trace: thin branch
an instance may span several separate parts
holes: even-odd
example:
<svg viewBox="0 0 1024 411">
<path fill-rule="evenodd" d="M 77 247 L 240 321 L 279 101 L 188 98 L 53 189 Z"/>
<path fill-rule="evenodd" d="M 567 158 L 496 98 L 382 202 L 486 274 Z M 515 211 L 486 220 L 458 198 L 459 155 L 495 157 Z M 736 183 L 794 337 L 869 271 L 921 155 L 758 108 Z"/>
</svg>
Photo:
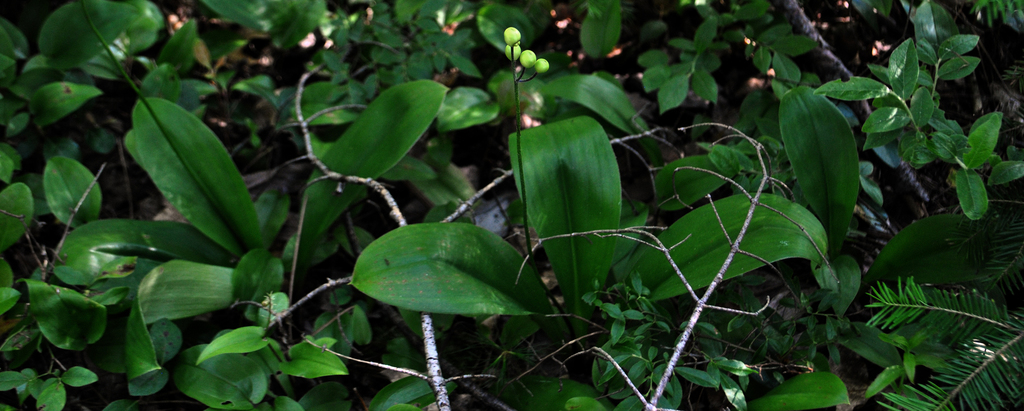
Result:
<svg viewBox="0 0 1024 411">
<path fill-rule="evenodd" d="M 58 258 L 60 257 L 60 252 L 62 248 L 76 215 L 93 189 L 97 183 L 105 168 L 106 163 L 103 163 L 73 209 L 66 223 L 64 231 L 58 244 L 55 249 L 54 255 Z M 47 270 L 45 266 L 41 272 L 42 281 L 46 281 L 47 274 Z"/>
<path fill-rule="evenodd" d="M 441 221 L 445 223 L 451 222 L 460 217 L 466 212 L 489 191 L 501 183 L 513 174 L 513 170 L 504 170 L 502 174 L 486 186 L 473 195 L 471 198 L 461 203 L 453 213 Z"/>
<path fill-rule="evenodd" d="M 288 317 L 301 306 L 317 295 L 325 291 L 338 286 L 347 284 L 351 282 L 352 278 L 351 276 L 340 279 L 328 279 L 328 281 L 311 291 L 299 300 L 289 306 L 289 308 L 279 314 L 275 315 L 273 319 L 266 329 L 269 330 L 276 325 L 281 323 L 284 319 Z"/>
</svg>

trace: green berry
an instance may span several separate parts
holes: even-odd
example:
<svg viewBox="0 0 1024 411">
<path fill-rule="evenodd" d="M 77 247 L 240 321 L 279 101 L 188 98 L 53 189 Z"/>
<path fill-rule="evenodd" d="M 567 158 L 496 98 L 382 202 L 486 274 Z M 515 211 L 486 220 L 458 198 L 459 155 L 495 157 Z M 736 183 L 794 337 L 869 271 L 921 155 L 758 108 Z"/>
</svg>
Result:
<svg viewBox="0 0 1024 411">
<path fill-rule="evenodd" d="M 521 53 L 520 60 L 521 64 L 526 68 L 531 68 L 536 64 L 537 60 L 536 54 L 530 50 L 526 50 Z"/>
<path fill-rule="evenodd" d="M 521 53 L 521 48 L 518 44 L 514 46 L 510 45 L 506 45 L 505 53 L 506 57 L 513 61 L 519 60 Z"/>
<path fill-rule="evenodd" d="M 545 59 L 540 59 L 536 61 L 535 68 L 536 72 L 541 74 L 547 72 L 549 69 L 549 62 Z"/>
<path fill-rule="evenodd" d="M 504 39 L 507 45 L 511 46 L 515 45 L 520 42 L 521 38 L 521 34 L 516 28 L 512 27 L 508 27 L 504 32 Z"/>
</svg>

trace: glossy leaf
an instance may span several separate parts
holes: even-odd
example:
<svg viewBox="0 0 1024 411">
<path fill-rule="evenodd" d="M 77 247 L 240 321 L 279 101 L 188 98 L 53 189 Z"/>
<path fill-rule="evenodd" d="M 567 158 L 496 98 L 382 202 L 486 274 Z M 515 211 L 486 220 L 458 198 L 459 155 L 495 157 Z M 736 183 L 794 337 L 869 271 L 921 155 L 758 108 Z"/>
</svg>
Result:
<svg viewBox="0 0 1024 411">
<path fill-rule="evenodd" d="M 837 257 L 827 266 L 820 266 L 815 271 L 815 275 L 821 288 L 835 292 L 837 297 L 832 306 L 837 315 L 843 316 L 858 294 L 861 283 L 861 269 L 857 262 L 851 256 L 843 254 Z"/>
<path fill-rule="evenodd" d="M 525 186 L 530 223 L 540 238 L 604 229 L 618 229 L 621 206 L 620 180 L 616 159 L 604 129 L 591 117 L 577 117 L 521 131 L 521 141 L 510 135 L 511 148 L 521 144 L 525 182 L 517 179 L 520 173 L 518 153 L 511 149 L 511 159 L 520 190 Z M 545 241 L 543 245 L 556 275 L 568 312 L 588 317 L 594 307 L 583 302 L 582 296 L 602 285 L 610 268 L 615 242 L 612 238 L 593 238 L 571 237 Z"/>
<path fill-rule="evenodd" d="M 485 90 L 469 87 L 459 87 L 452 90 L 445 99 L 437 118 L 437 130 L 441 133 L 462 129 L 489 122 L 497 117 L 499 110 L 498 104 L 492 101 L 491 97 Z"/>
<path fill-rule="evenodd" d="M 166 63 L 159 66 L 146 75 L 140 88 L 144 97 L 161 98 L 173 102 L 178 102 L 182 89 L 181 81 L 176 70 L 169 64 Z"/>
<path fill-rule="evenodd" d="M 137 295 L 143 315 L 149 324 L 163 318 L 176 319 L 189 317 L 229 307 L 233 303 L 231 283 L 232 269 L 181 260 L 173 260 L 157 267 L 144 277 L 139 287 Z"/>
<path fill-rule="evenodd" d="M 763 396 L 747 403 L 748 411 L 787 411 L 806 410 L 831 407 L 836 405 L 849 403 L 846 386 L 837 376 L 829 372 L 814 372 L 795 376 L 789 379 Z"/>
<path fill-rule="evenodd" d="M 325 164 L 334 171 L 346 175 L 376 178 L 395 165 L 399 161 L 426 130 L 437 114 L 445 97 L 446 87 L 432 81 L 415 81 L 388 88 L 367 107 L 356 121 L 321 157 Z M 331 224 L 352 201 L 365 193 L 365 188 L 348 186 L 340 195 L 335 195 L 336 183 L 322 182 L 307 189 L 308 199 L 305 221 L 302 228 L 301 244 L 297 272 L 304 273 L 308 267 L 320 240 Z M 297 281 L 301 284 L 301 274 Z"/>
<path fill-rule="evenodd" d="M 125 331 L 125 364 L 127 372 L 127 379 L 132 380 L 161 368 L 156 356 L 156 352 L 141 309 L 138 297 L 132 303 L 131 309 Z"/>
<path fill-rule="evenodd" d="M 155 116 L 141 103 L 137 104 L 133 112 L 134 131 L 126 137 L 126 145 L 133 156 L 147 172 L 167 199 L 198 229 L 225 248 L 236 254 L 242 254 L 244 250 L 264 247 L 255 210 L 242 177 L 221 142 L 201 120 L 174 103 L 161 99 L 146 99 L 155 111 Z"/>
<path fill-rule="evenodd" d="M 219 355 L 232 353 L 245 354 L 260 350 L 268 345 L 270 341 L 264 336 L 265 332 L 262 327 L 254 326 L 248 326 L 235 329 L 221 335 L 206 345 L 196 360 L 196 365 L 200 364 L 208 359 Z"/>
<path fill-rule="evenodd" d="M 1004 184 L 1017 179 L 1024 177 L 1024 161 L 1003 161 L 993 167 L 992 172 L 987 183 L 990 185 L 995 185 Z"/>
<path fill-rule="evenodd" d="M 400 379 L 389 384 L 376 394 L 369 405 L 369 411 L 387 411 L 393 406 L 400 404 L 404 404 L 416 402 L 427 404 L 434 402 L 433 392 L 427 382 L 420 378 L 410 376 Z"/>
<path fill-rule="evenodd" d="M 16 242 L 24 235 L 25 231 L 26 225 L 33 216 L 33 208 L 34 202 L 32 194 L 28 186 L 22 183 L 15 183 L 3 189 L 0 193 L 0 208 L 15 216 L 22 215 L 25 219 L 24 223 L 19 219 L 6 214 L 0 214 L 0 251 L 5 250 Z"/>
<path fill-rule="evenodd" d="M 866 390 L 864 394 L 864 398 L 869 398 L 877 394 L 901 377 L 905 375 L 904 367 L 897 365 L 887 367 L 879 373 Z"/>
<path fill-rule="evenodd" d="M 47 201 L 53 213 L 60 221 L 67 222 L 72 217 L 72 213 L 84 195 L 85 199 L 69 224 L 74 227 L 99 219 L 102 197 L 99 184 L 94 184 L 86 196 L 86 191 L 92 183 L 94 176 L 87 168 L 75 160 L 64 157 L 52 157 L 46 164 L 43 181 Z"/>
<path fill-rule="evenodd" d="M 896 348 L 891 344 L 884 341 L 879 337 L 882 333 L 879 329 L 868 325 L 862 322 L 851 322 L 853 332 L 851 336 L 845 336 L 839 341 L 842 345 L 852 350 L 865 359 L 881 367 L 900 366 L 902 362 L 900 355 Z"/>
<path fill-rule="evenodd" d="M 352 285 L 364 293 L 385 303 L 417 311 L 471 315 L 482 314 L 503 314 L 518 315 L 534 313 L 549 313 L 551 309 L 537 275 L 527 266 L 519 276 L 522 258 L 511 246 L 496 235 L 475 225 L 431 223 L 411 225 L 391 231 L 370 244 L 359 257 L 354 268 Z"/>
<path fill-rule="evenodd" d="M 227 19 L 249 28 L 264 32 L 270 30 L 271 22 L 266 17 L 267 5 L 265 0 L 245 1 L 241 2 L 230 0 L 201 0 L 202 3 L 221 16 Z"/>
<path fill-rule="evenodd" d="M 943 80 L 955 80 L 965 77 L 973 72 L 980 63 L 980 58 L 972 56 L 963 56 L 942 63 L 937 73 L 939 78 Z"/>
<path fill-rule="evenodd" d="M 41 332 L 51 343 L 62 349 L 79 351 L 85 349 L 87 345 L 96 342 L 102 337 L 107 320 L 105 307 L 89 299 L 72 289 L 47 284 L 36 280 L 24 279 L 29 288 L 30 311 L 38 323 Z"/>
<path fill-rule="evenodd" d="M 96 374 L 90 370 L 79 366 L 74 366 L 61 375 L 61 381 L 70 386 L 75 387 L 80 387 L 88 385 L 98 381 L 98 378 Z"/>
<path fill-rule="evenodd" d="M 927 88 L 921 87 L 913 95 L 911 100 L 910 109 L 914 124 L 919 128 L 924 127 L 930 120 L 935 107 L 934 101 L 932 99 L 932 95 Z"/>
<path fill-rule="evenodd" d="M 684 167 L 692 167 L 722 174 L 721 170 L 714 165 L 707 155 L 699 155 L 697 156 L 689 156 L 672 162 L 661 169 L 656 176 L 655 185 L 661 209 L 670 211 L 682 209 L 700 200 L 726 183 L 723 179 L 706 172 L 679 168 Z M 730 178 L 734 175 L 723 175 Z"/>
<path fill-rule="evenodd" d="M 299 0 L 297 1 L 275 1 L 269 2 L 267 17 L 271 24 L 269 32 L 274 45 L 281 49 L 287 49 L 296 45 L 320 25 L 326 16 L 326 0 Z"/>
<path fill-rule="evenodd" d="M 714 79 L 708 71 L 704 70 L 695 70 L 691 79 L 691 86 L 695 94 L 713 103 L 716 103 L 718 99 L 718 86 Z"/>
<path fill-rule="evenodd" d="M 285 374 L 307 378 L 317 378 L 336 375 L 348 375 L 348 369 L 335 354 L 325 351 L 321 347 L 334 345 L 336 340 L 329 338 L 320 338 L 311 343 L 307 341 L 294 345 L 289 351 L 290 362 L 280 363 L 280 368 Z"/>
<path fill-rule="evenodd" d="M 527 50 L 537 35 L 537 30 L 532 20 L 524 13 L 523 8 L 509 5 L 495 3 L 484 6 L 478 11 L 476 21 L 479 32 L 486 41 L 498 50 L 503 51 L 506 46 L 503 33 L 507 27 L 515 27 L 521 32 L 521 47 Z"/>
<path fill-rule="evenodd" d="M 190 225 L 176 222 L 127 220 L 110 219 L 96 221 L 85 225 L 71 232 L 68 236 L 61 254 L 67 265 L 80 271 L 94 275 L 101 275 L 105 265 L 122 257 L 129 256 L 136 256 L 164 262 L 176 259 L 188 260 L 200 263 L 228 266 L 232 264 L 233 256 L 228 252 Z"/>
<path fill-rule="evenodd" d="M 622 29 L 622 18 L 621 3 L 617 1 L 604 1 L 599 13 L 595 6 L 600 2 L 590 2 L 591 10 L 584 19 L 580 29 L 580 42 L 586 54 L 599 59 L 612 52 L 620 37 Z"/>
<path fill-rule="evenodd" d="M 190 20 L 179 28 L 174 33 L 164 46 L 157 59 L 157 64 L 162 65 L 167 64 L 174 68 L 178 73 L 185 74 L 191 69 L 195 62 L 194 48 L 198 40 L 197 25 L 196 20 Z"/>
<path fill-rule="evenodd" d="M 36 405 L 37 409 L 48 410 L 63 410 L 66 403 L 66 388 L 64 383 L 58 380 L 54 379 L 46 382 L 50 382 L 50 384 L 45 386 L 37 396 L 36 400 Z"/>
<path fill-rule="evenodd" d="M 72 113 L 91 99 L 104 93 L 97 88 L 92 86 L 65 82 L 53 82 L 45 85 L 37 89 L 32 95 L 29 106 L 33 117 L 33 122 L 40 126 L 45 126 L 53 123 Z"/>
<path fill-rule="evenodd" d="M 267 392 L 268 378 L 257 363 L 251 359 L 240 354 L 227 354 L 215 357 L 196 366 L 197 357 L 206 345 L 199 345 L 190 348 L 182 353 L 173 374 L 175 384 L 180 391 L 212 408 L 246 410 L 254 408 L 254 404 L 260 403 Z"/>
<path fill-rule="evenodd" d="M 777 77 L 781 79 L 796 82 L 800 81 L 801 73 L 798 66 L 791 59 L 780 53 L 773 53 L 772 66 Z"/>
<path fill-rule="evenodd" d="M 968 142 L 972 149 L 964 155 L 964 166 L 968 168 L 976 168 L 982 166 L 989 158 L 992 154 L 998 142 L 1000 128 L 1002 123 L 1002 112 L 994 112 L 981 117 L 974 123 L 968 136 Z"/>
<path fill-rule="evenodd" d="M 948 38 L 941 43 L 938 50 L 938 57 L 942 60 L 948 60 L 962 55 L 974 49 L 979 40 L 979 36 L 975 35 L 964 35 L 956 34 Z"/>
<path fill-rule="evenodd" d="M 888 87 L 878 81 L 863 77 L 851 77 L 848 81 L 836 80 L 823 84 L 815 90 L 815 94 L 821 94 L 833 98 L 841 100 L 852 101 L 877 98 L 886 95 L 889 91 Z"/>
<path fill-rule="evenodd" d="M 963 169 L 956 172 L 956 190 L 960 205 L 965 215 L 972 220 L 976 220 L 982 217 L 988 209 L 988 198 L 986 189 L 984 183 L 979 175 L 972 169 Z"/>
<path fill-rule="evenodd" d="M 290 205 L 290 197 L 277 190 L 267 190 L 261 194 L 255 203 L 255 207 L 261 230 L 263 241 L 268 247 L 272 245 L 274 241 L 288 217 L 288 212 Z"/>
<path fill-rule="evenodd" d="M 658 94 L 658 98 L 659 110 L 662 115 L 667 111 L 677 107 L 685 100 L 690 88 L 691 76 L 686 74 L 679 74 L 670 78 L 664 83 L 660 87 Z"/>
<path fill-rule="evenodd" d="M 602 78 L 592 75 L 570 75 L 559 78 L 544 86 L 541 91 L 544 95 L 563 98 L 579 104 L 596 113 L 603 119 L 623 132 L 630 134 L 646 129 L 646 125 L 639 117 L 635 120 L 639 126 L 635 126 L 632 122 L 636 112 L 625 93 L 622 89 Z"/>
<path fill-rule="evenodd" d="M 21 296 L 21 293 L 14 289 L 6 286 L 1 288 L 0 289 L 0 315 L 4 314 L 15 305 Z"/>
<path fill-rule="evenodd" d="M 822 254 L 827 252 L 825 232 L 818 220 L 805 208 L 775 195 L 762 194 L 760 202 L 782 212 L 805 229 L 809 236 L 787 219 L 762 207 L 756 209 L 741 248 L 770 262 L 791 258 L 803 258 L 816 262 L 822 262 Z M 708 285 L 720 269 L 731 247 L 724 236 L 710 204 L 692 211 L 674 223 L 658 237 L 668 248 L 689 237 L 685 243 L 674 248 L 671 253 L 672 258 L 681 269 L 692 287 L 698 289 Z M 635 254 L 629 272 L 640 272 L 644 285 L 652 289 L 651 300 L 663 299 L 687 293 L 686 288 L 660 251 L 645 246 Z M 715 202 L 715 206 L 731 238 L 735 239 L 746 216 L 750 202 L 745 196 L 735 195 Z M 736 255 L 724 278 L 731 278 L 762 266 L 761 261 L 742 255 Z"/>
<path fill-rule="evenodd" d="M 856 143 L 849 125 L 836 107 L 824 97 L 814 94 L 810 88 L 802 87 L 788 92 L 783 98 L 780 106 L 779 121 L 785 148 L 801 188 L 806 198 L 828 232 L 828 248 L 833 256 L 838 254 L 845 239 L 859 190 L 859 169 Z"/>
<path fill-rule="evenodd" d="M 939 4 L 931 0 L 925 0 L 911 12 L 910 18 L 914 25 L 915 33 L 915 37 L 920 43 L 924 43 L 933 50 L 937 49 L 944 42 L 951 36 L 958 34 L 958 29 L 951 15 Z"/>
<path fill-rule="evenodd" d="M 944 214 L 925 218 L 915 222 L 901 231 L 889 241 L 878 256 L 863 280 L 865 285 L 871 285 L 878 280 L 895 280 L 899 278 L 906 279 L 912 277 L 920 283 L 944 283 L 970 281 L 981 276 L 980 268 L 973 265 L 961 247 L 951 241 L 957 236 L 957 227 L 964 220 L 960 215 Z"/>
<path fill-rule="evenodd" d="M 894 93 L 903 100 L 909 99 L 916 89 L 920 69 L 918 60 L 917 51 L 913 39 L 907 39 L 891 53 L 889 60 L 888 76 Z"/>
<path fill-rule="evenodd" d="M 41 27 L 38 43 L 40 53 L 47 57 L 47 66 L 59 69 L 67 69 L 81 65 L 103 51 L 101 42 L 94 34 L 83 12 L 83 5 L 78 2 L 66 4 L 49 15 Z M 138 10 L 129 4 L 103 0 L 84 0 L 89 16 L 102 36 L 108 43 L 112 43 L 119 34 L 123 32 L 137 15 Z"/>
<path fill-rule="evenodd" d="M 284 268 L 280 259 L 272 256 L 269 251 L 262 249 L 254 249 L 241 258 L 238 264 L 233 271 L 231 279 L 234 298 L 243 301 L 261 301 L 265 295 L 272 292 L 279 291 L 283 282 Z"/>
</svg>

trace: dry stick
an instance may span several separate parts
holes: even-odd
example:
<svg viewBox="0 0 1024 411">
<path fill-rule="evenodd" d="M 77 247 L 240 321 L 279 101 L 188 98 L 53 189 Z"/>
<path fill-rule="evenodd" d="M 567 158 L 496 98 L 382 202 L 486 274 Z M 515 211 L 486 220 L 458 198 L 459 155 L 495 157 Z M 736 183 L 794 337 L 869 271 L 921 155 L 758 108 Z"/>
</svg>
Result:
<svg viewBox="0 0 1024 411">
<path fill-rule="evenodd" d="M 453 213 L 441 221 L 445 223 L 451 222 L 460 217 L 472 207 L 482 196 L 512 175 L 512 170 L 506 170 L 498 177 L 489 184 L 476 193 L 469 199 L 463 202 L 459 206 Z"/>
<path fill-rule="evenodd" d="M 603 334 L 608 332 L 606 329 L 601 331 L 596 331 L 576 338 L 564 344 L 554 351 L 543 357 L 534 365 L 511 380 L 505 384 L 499 392 L 499 395 L 512 383 L 519 380 L 543 364 L 543 362 L 552 357 L 562 350 L 580 341 L 599 334 Z"/>
</svg>

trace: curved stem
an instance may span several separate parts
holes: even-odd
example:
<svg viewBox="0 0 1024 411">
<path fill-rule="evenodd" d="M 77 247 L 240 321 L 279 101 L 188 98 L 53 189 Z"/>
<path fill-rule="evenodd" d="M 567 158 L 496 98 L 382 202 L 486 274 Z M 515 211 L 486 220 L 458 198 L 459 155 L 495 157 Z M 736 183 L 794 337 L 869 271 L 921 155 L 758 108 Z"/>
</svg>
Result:
<svg viewBox="0 0 1024 411">
<path fill-rule="evenodd" d="M 533 257 L 531 236 L 528 222 L 527 197 L 525 184 L 523 160 L 521 145 L 521 120 L 520 103 L 519 80 L 516 76 L 515 71 L 515 60 L 512 63 L 512 76 L 513 80 L 516 114 L 515 122 L 516 128 L 516 148 L 518 164 L 518 179 L 520 183 L 520 194 L 523 204 L 523 225 L 526 242 L 527 255 L 530 263 L 536 271 L 536 264 Z"/>
</svg>

